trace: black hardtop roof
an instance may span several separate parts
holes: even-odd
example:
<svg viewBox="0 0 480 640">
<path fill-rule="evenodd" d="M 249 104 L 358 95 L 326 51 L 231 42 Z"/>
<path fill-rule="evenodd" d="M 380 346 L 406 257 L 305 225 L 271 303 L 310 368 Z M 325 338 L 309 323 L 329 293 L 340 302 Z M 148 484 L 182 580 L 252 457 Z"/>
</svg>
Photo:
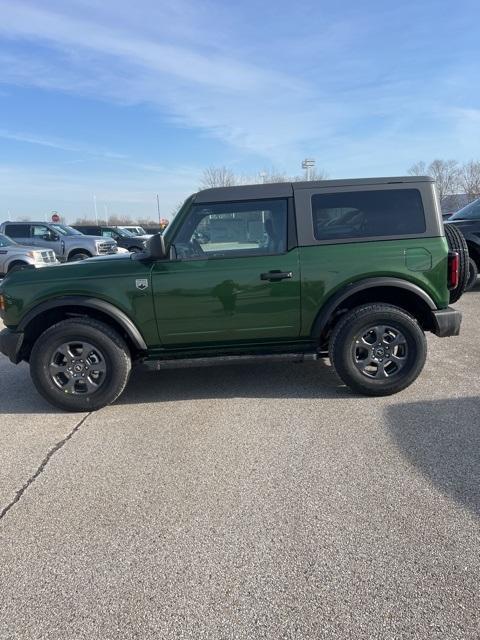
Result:
<svg viewBox="0 0 480 640">
<path fill-rule="evenodd" d="M 194 201 L 199 204 L 225 201 L 277 198 L 292 196 L 295 191 L 305 189 L 374 185 L 428 182 L 434 182 L 433 178 L 426 176 L 401 176 L 396 177 L 362 178 L 296 182 L 285 182 L 209 188 L 198 192 L 194 195 Z"/>
</svg>

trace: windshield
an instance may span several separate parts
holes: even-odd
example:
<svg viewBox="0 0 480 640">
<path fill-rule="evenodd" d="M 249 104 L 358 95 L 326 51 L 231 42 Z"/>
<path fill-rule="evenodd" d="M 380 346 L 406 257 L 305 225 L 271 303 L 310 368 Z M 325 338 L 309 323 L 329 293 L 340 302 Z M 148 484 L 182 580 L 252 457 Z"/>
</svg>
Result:
<svg viewBox="0 0 480 640">
<path fill-rule="evenodd" d="M 195 194 L 193 194 L 187 198 L 175 216 L 172 221 L 162 233 L 161 233 L 166 239 L 167 244 L 170 243 L 182 219 L 184 214 L 190 207 L 194 199 Z"/>
<path fill-rule="evenodd" d="M 136 235 L 128 230 L 120 228 L 116 228 L 115 231 L 122 237 L 133 237 Z"/>
<path fill-rule="evenodd" d="M 477 199 L 464 207 L 451 216 L 448 220 L 457 220 L 480 219 L 480 199 Z"/>
<path fill-rule="evenodd" d="M 6 236 L 2 234 L 0 234 L 0 247 L 2 247 L 13 246 L 17 244 L 18 243 L 16 243 Z"/>
<path fill-rule="evenodd" d="M 78 235 L 82 235 L 83 234 L 79 231 L 69 226 L 61 224 L 51 224 L 50 226 L 56 231 L 60 234 L 66 236 Z"/>
</svg>

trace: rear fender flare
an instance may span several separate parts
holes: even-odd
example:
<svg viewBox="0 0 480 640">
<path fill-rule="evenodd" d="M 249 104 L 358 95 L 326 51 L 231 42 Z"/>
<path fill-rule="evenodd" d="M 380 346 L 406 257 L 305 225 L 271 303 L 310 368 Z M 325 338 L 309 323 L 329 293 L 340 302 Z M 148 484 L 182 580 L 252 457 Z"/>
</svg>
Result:
<svg viewBox="0 0 480 640">
<path fill-rule="evenodd" d="M 327 326 L 336 309 L 345 301 L 352 296 L 364 290 L 382 287 L 395 288 L 409 291 L 417 296 L 419 300 L 426 304 L 431 311 L 437 310 L 437 308 L 432 298 L 422 289 L 418 286 L 410 282 L 392 277 L 378 277 L 365 279 L 351 283 L 341 289 L 331 296 L 323 306 L 317 315 L 311 330 L 311 334 L 313 338 L 318 338 Z"/>
</svg>

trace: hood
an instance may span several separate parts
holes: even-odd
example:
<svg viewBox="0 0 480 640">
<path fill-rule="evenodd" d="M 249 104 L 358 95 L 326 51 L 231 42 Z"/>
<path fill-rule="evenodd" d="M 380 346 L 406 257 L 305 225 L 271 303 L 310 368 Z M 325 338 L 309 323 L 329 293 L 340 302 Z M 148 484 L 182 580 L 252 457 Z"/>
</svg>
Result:
<svg viewBox="0 0 480 640">
<path fill-rule="evenodd" d="M 61 236 L 61 240 L 64 240 L 78 242 L 79 238 L 81 239 L 86 238 L 90 240 L 96 241 L 100 241 L 110 243 L 115 243 L 115 240 L 113 238 L 109 237 L 94 235 L 80 234 L 82 235 L 77 235 Z"/>
<path fill-rule="evenodd" d="M 80 266 L 83 264 L 95 262 L 103 262 L 123 260 L 132 260 L 132 253 L 127 251 L 118 253 L 100 256 L 96 256 L 75 262 L 69 262 L 63 263 L 62 267 L 63 266 L 73 265 Z"/>
<path fill-rule="evenodd" d="M 43 251 L 54 251 L 46 248 L 20 244 L 16 244 L 14 245 L 9 245 L 4 247 L 0 247 L 0 253 L 5 253 L 5 252 L 9 253 L 13 252 L 24 253 L 30 251 L 34 251 L 38 252 Z"/>
<path fill-rule="evenodd" d="M 115 276 L 115 269 L 111 273 L 108 268 L 108 264 L 114 263 L 120 268 L 119 273 L 123 272 L 126 268 L 127 272 L 131 270 L 136 271 L 139 267 L 131 260 L 134 254 L 128 253 L 115 254 L 103 256 L 97 256 L 83 260 L 70 262 L 45 264 L 41 269 L 26 269 L 13 272 L 5 278 L 3 282 L 7 281 L 16 283 L 39 282 L 61 280 L 70 282 L 73 286 L 84 277 L 98 277 L 104 275 L 103 268 L 105 265 L 107 275 Z"/>
</svg>

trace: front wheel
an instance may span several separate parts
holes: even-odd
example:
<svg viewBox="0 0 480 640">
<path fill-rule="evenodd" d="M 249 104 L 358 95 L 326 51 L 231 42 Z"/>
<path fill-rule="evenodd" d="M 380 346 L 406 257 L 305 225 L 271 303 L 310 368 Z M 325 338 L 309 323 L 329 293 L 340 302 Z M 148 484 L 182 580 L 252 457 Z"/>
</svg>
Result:
<svg viewBox="0 0 480 640">
<path fill-rule="evenodd" d="M 22 270 L 28 267 L 28 263 L 21 261 L 16 261 L 11 264 L 8 268 L 8 274 L 18 271 Z"/>
<path fill-rule="evenodd" d="M 91 254 L 86 251 L 78 251 L 69 256 L 68 259 L 69 262 L 78 261 L 84 260 L 89 258 L 92 257 Z"/>
<path fill-rule="evenodd" d="M 55 406 L 68 411 L 93 411 L 114 402 L 124 390 L 130 374 L 131 362 L 129 350 L 123 339 L 109 326 L 101 322 L 87 318 L 72 318 L 60 322 L 52 326 L 42 333 L 35 343 L 30 356 L 30 371 L 32 379 L 39 393 L 48 401 Z"/>
<path fill-rule="evenodd" d="M 329 355 L 334 368 L 343 382 L 353 390 L 366 395 L 381 396 L 393 394 L 406 388 L 416 379 L 422 370 L 426 359 L 427 347 L 424 332 L 412 316 L 400 308 L 390 305 L 378 303 L 356 308 L 345 315 L 333 330 L 329 347 Z"/>
</svg>

